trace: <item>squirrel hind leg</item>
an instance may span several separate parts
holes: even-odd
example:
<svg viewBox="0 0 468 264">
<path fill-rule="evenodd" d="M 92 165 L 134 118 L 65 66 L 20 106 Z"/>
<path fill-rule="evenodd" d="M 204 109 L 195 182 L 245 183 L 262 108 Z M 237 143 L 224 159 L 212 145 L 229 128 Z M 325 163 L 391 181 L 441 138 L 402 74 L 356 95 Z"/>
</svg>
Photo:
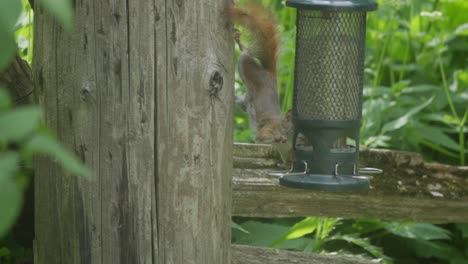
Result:
<svg viewBox="0 0 468 264">
<path fill-rule="evenodd" d="M 239 55 L 238 66 L 238 70 L 241 78 L 246 86 L 246 88 L 253 92 L 258 90 L 262 88 L 263 83 L 262 83 L 264 76 L 265 71 L 263 67 L 257 63 L 256 59 L 249 54 L 247 50 L 245 50 Z"/>
</svg>

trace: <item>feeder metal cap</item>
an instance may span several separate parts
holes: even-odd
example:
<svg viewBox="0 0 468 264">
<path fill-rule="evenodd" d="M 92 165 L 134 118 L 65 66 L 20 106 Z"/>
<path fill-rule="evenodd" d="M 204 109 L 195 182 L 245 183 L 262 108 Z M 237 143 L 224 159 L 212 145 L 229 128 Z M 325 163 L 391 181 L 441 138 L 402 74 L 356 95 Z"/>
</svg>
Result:
<svg viewBox="0 0 468 264">
<path fill-rule="evenodd" d="M 323 11 L 373 11 L 377 9 L 377 3 L 372 0 L 287 0 L 286 3 L 287 6 L 294 7 L 300 9 L 314 10 Z"/>
</svg>

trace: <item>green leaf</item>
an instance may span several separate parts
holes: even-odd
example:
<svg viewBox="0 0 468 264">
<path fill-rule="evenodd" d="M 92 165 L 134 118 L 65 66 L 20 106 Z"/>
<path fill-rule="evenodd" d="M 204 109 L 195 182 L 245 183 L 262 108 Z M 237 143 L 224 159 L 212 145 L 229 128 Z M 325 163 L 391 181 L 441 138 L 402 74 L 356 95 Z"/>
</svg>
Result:
<svg viewBox="0 0 468 264">
<path fill-rule="evenodd" d="M 16 44 L 13 35 L 10 34 L 4 30 L 0 28 L 0 35 L 2 39 L 1 38 L 0 45 L 0 72 L 3 72 L 10 64 L 15 54 L 16 50 Z M 6 0 L 1 0 L 4 1 Z"/>
<path fill-rule="evenodd" d="M 319 238 L 322 239 L 326 239 L 335 228 L 338 223 L 339 223 L 340 219 L 338 218 L 321 218 L 320 221 L 320 231 Z"/>
<path fill-rule="evenodd" d="M 16 219 L 19 214 L 21 207 L 23 201 L 22 188 L 19 184 L 14 182 L 13 179 L 0 179 L 0 208 L 3 208 L 0 211 L 0 238 L 4 236 L 9 230 L 14 223 Z"/>
<path fill-rule="evenodd" d="M 367 251 L 368 253 L 377 258 L 389 258 L 383 253 L 383 249 L 378 247 L 371 244 L 368 239 L 364 238 L 360 238 L 358 235 L 354 234 L 350 234 L 348 235 L 339 235 L 333 236 L 329 239 L 332 240 L 342 240 L 360 247 Z"/>
<path fill-rule="evenodd" d="M 19 168 L 19 157 L 18 153 L 14 152 L 4 152 L 0 153 L 0 180 L 5 179 L 11 177 L 15 175 Z"/>
<path fill-rule="evenodd" d="M 273 240 L 279 236 L 284 232 L 288 230 L 288 227 L 276 224 L 264 223 L 256 221 L 248 221 L 242 224 L 242 228 L 248 231 L 249 233 L 240 232 L 232 233 L 236 244 L 244 244 L 256 246 L 268 246 Z"/>
<path fill-rule="evenodd" d="M 418 136 L 429 141 L 433 143 L 447 148 L 454 151 L 459 151 L 459 145 L 451 138 L 445 134 L 443 132 L 441 128 L 440 128 L 429 126 L 422 124 L 418 124 L 416 128 L 420 131 L 424 131 L 423 133 L 419 133 Z"/>
<path fill-rule="evenodd" d="M 21 2 L 17 0 L 1 0 L 0 3 L 0 61 L 0 73 L 10 64 L 16 50 L 16 44 L 14 40 L 14 28 L 21 11 Z"/>
<path fill-rule="evenodd" d="M 364 146 L 371 147 L 384 147 L 389 148 L 391 144 L 387 143 L 391 140 L 391 137 L 383 135 L 378 135 L 376 136 L 371 136 L 366 139 L 363 143 Z"/>
<path fill-rule="evenodd" d="M 14 27 L 20 14 L 22 9 L 21 5 L 21 1 L 7 0 L 3 0 L 1 1 L 0 2 L 0 29 L 2 29 L 11 34 L 15 33 L 14 32 Z"/>
<path fill-rule="evenodd" d="M 438 239 L 449 240 L 451 239 L 450 235 L 451 235 L 450 231 L 440 227 L 431 224 L 419 223 L 394 223 L 386 227 L 387 231 L 395 235 L 407 238 L 421 240 L 431 240 Z"/>
<path fill-rule="evenodd" d="M 412 95 L 416 93 L 426 93 L 433 92 L 437 90 L 440 90 L 440 87 L 435 85 L 425 84 L 420 84 L 422 85 L 417 85 L 405 88 L 402 92 L 402 93 L 407 94 L 412 94 Z"/>
<path fill-rule="evenodd" d="M 430 113 L 421 115 L 421 119 L 424 120 L 433 121 L 435 122 L 446 123 L 444 119 L 444 117 L 445 113 L 441 112 L 436 112 L 438 113 Z"/>
<path fill-rule="evenodd" d="M 411 250 L 418 256 L 427 258 L 431 257 L 435 257 L 447 260 L 455 259 L 461 257 L 461 253 L 457 249 L 457 248 L 452 245 L 440 242 L 435 241 L 419 240 L 413 240 L 408 245 Z"/>
<path fill-rule="evenodd" d="M 455 34 L 464 36 L 468 36 L 468 23 L 464 23 L 464 24 L 458 26 L 456 30 L 455 29 Z"/>
<path fill-rule="evenodd" d="M 242 226 L 238 224 L 233 221 L 231 221 L 231 228 L 237 230 L 238 230 L 244 233 L 249 234 L 249 231 L 245 230 Z"/>
<path fill-rule="evenodd" d="M 274 241 L 272 242 L 271 246 L 274 247 L 284 242 L 284 241 L 299 238 L 311 233 L 313 233 L 317 228 L 320 223 L 320 218 L 314 217 L 308 217 L 297 223 L 289 230 Z"/>
<path fill-rule="evenodd" d="M 466 223 L 464 224 L 457 224 L 455 225 L 458 230 L 460 230 L 461 233 L 463 238 L 465 239 L 468 238 L 468 224 Z"/>
<path fill-rule="evenodd" d="M 57 19 L 66 30 L 70 30 L 72 28 L 73 20 L 73 9 L 70 0 L 42 0 L 41 2 L 48 12 L 50 12 L 53 16 L 57 18 Z"/>
<path fill-rule="evenodd" d="M 382 129 L 382 133 L 383 133 L 399 129 L 406 125 L 409 121 L 412 116 L 419 112 L 426 107 L 433 101 L 434 97 L 432 97 L 424 103 L 415 107 L 410 110 L 404 115 L 397 119 L 384 125 Z"/>
<path fill-rule="evenodd" d="M 11 253 L 9 249 L 5 247 L 1 247 L 3 248 L 0 248 L 0 258 L 2 257 L 9 256 Z"/>
<path fill-rule="evenodd" d="M 6 88 L 0 86 L 0 113 L 5 110 L 9 108 L 11 104 L 10 96 L 9 95 L 6 89 Z"/>
<path fill-rule="evenodd" d="M 432 142 L 422 138 L 415 138 L 415 139 L 418 143 L 426 146 L 443 154 L 453 158 L 458 159 L 458 155 L 436 144 L 432 143 Z"/>
<path fill-rule="evenodd" d="M 288 231 L 289 227 L 277 224 L 264 223 L 256 221 L 248 221 L 242 224 L 242 226 L 245 230 L 248 230 L 249 234 L 242 232 L 237 231 L 233 231 L 233 239 L 234 243 L 239 244 L 257 246 L 265 247 L 269 246 L 272 242 L 282 234 Z M 301 239 L 291 240 L 285 242 L 276 248 L 302 250 L 311 241 L 310 239 L 300 238 Z"/>
<path fill-rule="evenodd" d="M 88 168 L 83 165 L 81 161 L 63 147 L 61 145 L 56 139 L 49 134 L 44 131 L 42 131 L 34 135 L 31 140 L 27 142 L 24 149 L 27 155 L 32 155 L 38 153 L 46 154 L 49 155 L 59 162 L 67 171 L 75 175 L 85 177 L 91 177 L 92 173 Z"/>
<path fill-rule="evenodd" d="M 10 141 L 17 142 L 24 139 L 25 137 L 29 136 L 38 128 L 40 123 L 41 113 L 38 107 L 30 106 L 24 107 L 19 107 L 7 112 L 0 115 L 0 142 L 6 142 Z"/>
<path fill-rule="evenodd" d="M 452 259 L 450 260 L 450 264 L 466 264 L 468 262 L 468 258 L 459 257 L 459 258 Z"/>
<path fill-rule="evenodd" d="M 377 231 L 383 229 L 386 225 L 387 227 L 388 223 L 378 219 L 372 218 L 361 218 L 352 221 L 353 223 L 350 230 L 346 232 L 346 231 L 343 233 L 357 232 L 362 235 L 363 234 L 365 234 Z M 341 232 L 344 229 L 340 229 Z"/>
</svg>

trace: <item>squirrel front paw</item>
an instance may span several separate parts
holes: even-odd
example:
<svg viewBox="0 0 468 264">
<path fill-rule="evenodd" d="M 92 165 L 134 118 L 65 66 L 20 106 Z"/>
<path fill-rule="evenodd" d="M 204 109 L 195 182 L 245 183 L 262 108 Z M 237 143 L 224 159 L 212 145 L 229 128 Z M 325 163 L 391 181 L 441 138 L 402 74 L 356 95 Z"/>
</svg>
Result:
<svg viewBox="0 0 468 264">
<path fill-rule="evenodd" d="M 282 126 L 282 121 L 280 120 L 271 120 L 257 130 L 256 137 L 256 141 L 260 143 L 286 143 L 288 140 L 288 136 L 285 132 Z"/>
<path fill-rule="evenodd" d="M 234 28 L 233 31 L 233 37 L 235 41 L 238 45 L 240 50 L 243 51 L 243 49 L 244 49 L 242 44 L 241 43 L 240 39 L 241 35 L 240 31 L 236 28 Z"/>
</svg>

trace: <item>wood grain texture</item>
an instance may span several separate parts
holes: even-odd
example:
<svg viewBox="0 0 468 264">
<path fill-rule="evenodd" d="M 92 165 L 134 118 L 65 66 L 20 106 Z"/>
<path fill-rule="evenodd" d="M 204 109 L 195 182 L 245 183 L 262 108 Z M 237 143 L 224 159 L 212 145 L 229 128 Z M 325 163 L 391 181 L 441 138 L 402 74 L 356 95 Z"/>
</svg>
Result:
<svg viewBox="0 0 468 264">
<path fill-rule="evenodd" d="M 239 245 L 232 245 L 231 249 L 232 253 L 232 264 L 309 264 L 325 264 L 323 263 L 332 264 L 366 264 L 377 263 L 365 259 L 349 256 L 329 255 L 311 254 L 274 249 Z"/>
<path fill-rule="evenodd" d="M 64 32 L 52 19 L 36 6 L 33 74 L 39 100 L 45 111 L 45 122 L 68 148 L 73 150 L 95 173 L 93 181 L 86 181 L 69 175 L 53 162 L 45 159 L 36 159 L 36 219 L 35 264 L 150 263 L 229 263 L 232 160 L 232 117 L 233 88 L 233 43 L 222 15 L 222 1 L 185 2 L 181 1 L 109 1 L 75 0 L 75 26 L 72 32 Z M 213 98 L 213 87 L 219 91 Z"/>
<path fill-rule="evenodd" d="M 259 168 L 258 160 L 262 158 L 257 153 L 264 153 L 266 161 L 272 159 L 275 154 L 271 146 L 244 145 L 233 152 L 244 160 L 243 167 L 235 168 L 234 173 L 233 198 L 233 215 L 255 217 L 283 217 L 306 216 L 345 217 L 351 218 L 366 217 L 380 218 L 390 220 L 401 220 L 424 221 L 437 223 L 444 222 L 468 222 L 468 167 L 461 167 L 432 163 L 425 163 L 419 155 L 413 153 L 385 150 L 363 149 L 361 153 L 361 164 L 384 169 L 384 174 L 376 175 L 371 181 L 371 188 L 368 192 L 358 193 L 336 193 L 301 190 L 282 187 L 278 183 L 278 177 L 268 175 L 269 171 L 279 168 L 275 166 Z M 256 154 L 251 154 L 255 149 L 259 149 Z M 246 162 L 251 155 L 251 162 Z M 249 148 L 246 152 L 240 150 Z"/>
<path fill-rule="evenodd" d="M 157 170 L 158 178 L 157 221 L 159 237 L 163 239 L 158 241 L 159 263 L 188 263 L 229 263 L 231 197 L 233 126 L 233 63 L 233 45 L 226 21 L 222 19 L 223 1 L 168 1 L 160 11 L 161 19 L 165 21 L 166 36 L 155 35 L 166 39 L 165 43 L 157 41 L 158 65 L 157 116 L 158 129 L 157 134 L 158 155 Z"/>
<path fill-rule="evenodd" d="M 11 96 L 14 103 L 18 105 L 25 104 L 29 104 L 33 103 L 32 93 L 34 89 L 32 77 L 31 69 L 27 62 L 24 60 L 17 54 L 7 69 L 0 73 L 0 85 L 6 88 Z"/>
</svg>

